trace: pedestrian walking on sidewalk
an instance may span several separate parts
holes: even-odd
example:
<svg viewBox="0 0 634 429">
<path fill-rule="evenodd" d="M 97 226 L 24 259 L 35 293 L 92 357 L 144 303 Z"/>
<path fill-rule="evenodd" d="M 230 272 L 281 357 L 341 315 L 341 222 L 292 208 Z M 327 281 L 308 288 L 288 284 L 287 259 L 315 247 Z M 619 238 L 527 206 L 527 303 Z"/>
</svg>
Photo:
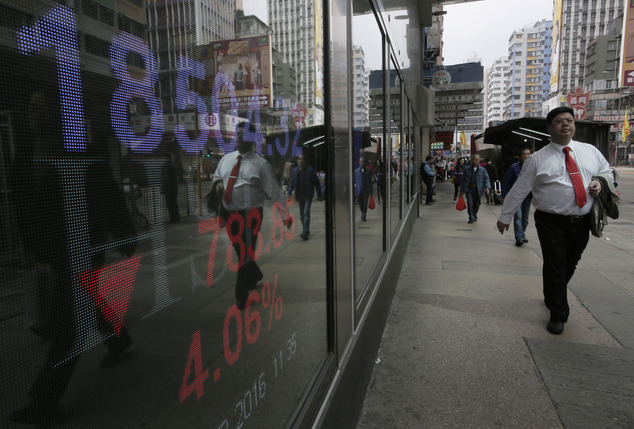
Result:
<svg viewBox="0 0 634 429">
<path fill-rule="evenodd" d="M 456 200 L 460 191 L 461 177 L 462 179 L 463 172 L 466 166 L 465 158 L 460 158 L 452 171 L 452 175 L 454 188 L 454 194 L 453 201 L 457 201 Z"/>
<path fill-rule="evenodd" d="M 484 168 L 480 166 L 480 155 L 474 153 L 471 158 L 471 165 L 465 168 L 461 180 L 461 195 L 466 192 L 467 208 L 469 219 L 468 223 L 472 223 L 478 220 L 477 216 L 481 201 L 481 196 L 484 194 L 489 195 L 491 186 L 488 173 Z"/>
<path fill-rule="evenodd" d="M 529 215 L 532 198 L 532 193 L 529 192 L 518 210 L 514 215 L 514 232 L 517 248 L 528 242 L 525 235 L 527 226 L 529 221 Z M 531 152 L 530 148 L 523 148 L 520 157 L 520 161 L 510 166 L 504 178 L 502 189 L 502 201 L 517 180 L 525 160 L 530 156 Z"/>
<path fill-rule="evenodd" d="M 489 177 L 490 184 L 494 185 L 493 184 L 498 181 L 498 175 L 497 168 L 492 164 L 492 160 L 489 157 L 485 158 L 485 163 L 484 167 Z M 488 204 L 495 204 L 494 202 L 492 193 L 487 193 L 486 198 Z"/>
<path fill-rule="evenodd" d="M 502 235 L 508 228 L 511 220 L 528 194 L 532 191 L 535 210 L 534 218 L 543 256 L 543 290 L 545 303 L 550 312 L 547 330 L 553 334 L 561 334 L 569 316 L 569 307 L 567 299 L 567 286 L 575 271 L 576 266 L 589 240 L 590 214 L 595 198 L 601 190 L 601 183 L 592 177 L 598 174 L 612 175 L 608 162 L 595 146 L 572 140 L 575 133 L 574 111 L 569 107 L 557 107 L 547 114 L 547 129 L 551 137 L 551 142 L 525 160 L 519 177 L 505 199 L 497 225 L 498 230 Z"/>
<path fill-rule="evenodd" d="M 422 163 L 421 168 L 421 177 L 426 187 L 426 198 L 425 205 L 432 205 L 435 201 L 433 198 L 433 182 L 435 174 L 431 169 L 430 165 L 433 159 L 433 156 L 427 156 L 425 162 Z"/>
</svg>

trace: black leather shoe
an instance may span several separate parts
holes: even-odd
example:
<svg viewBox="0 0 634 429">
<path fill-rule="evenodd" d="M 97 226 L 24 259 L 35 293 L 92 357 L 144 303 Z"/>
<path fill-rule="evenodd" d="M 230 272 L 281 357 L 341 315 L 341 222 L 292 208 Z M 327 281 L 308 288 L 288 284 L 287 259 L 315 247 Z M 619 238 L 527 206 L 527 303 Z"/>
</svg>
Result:
<svg viewBox="0 0 634 429">
<path fill-rule="evenodd" d="M 524 240 L 523 238 L 523 243 L 529 243 L 529 240 L 525 238 Z"/>
<path fill-rule="evenodd" d="M 521 247 L 522 246 L 524 242 L 523 241 L 518 239 L 519 240 L 516 240 L 515 244 L 517 247 Z"/>
<path fill-rule="evenodd" d="M 563 333 L 564 327 L 564 323 L 562 322 L 552 321 L 552 320 L 548 322 L 547 327 L 548 332 L 552 334 L 558 335 Z"/>
</svg>

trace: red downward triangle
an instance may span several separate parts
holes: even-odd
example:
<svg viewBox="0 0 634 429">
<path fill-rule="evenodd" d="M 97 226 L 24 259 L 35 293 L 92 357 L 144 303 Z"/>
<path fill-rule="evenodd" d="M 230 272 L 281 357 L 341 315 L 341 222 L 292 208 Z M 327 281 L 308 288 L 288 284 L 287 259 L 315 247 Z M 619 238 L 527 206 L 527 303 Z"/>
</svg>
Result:
<svg viewBox="0 0 634 429">
<path fill-rule="evenodd" d="M 118 336 L 121 327 L 123 319 L 127 311 L 137 272 L 140 265 L 141 254 L 139 256 L 93 270 L 88 270 L 77 275 L 78 279 L 81 283 L 83 287 L 90 295 L 108 322 L 112 324 L 115 332 Z"/>
</svg>

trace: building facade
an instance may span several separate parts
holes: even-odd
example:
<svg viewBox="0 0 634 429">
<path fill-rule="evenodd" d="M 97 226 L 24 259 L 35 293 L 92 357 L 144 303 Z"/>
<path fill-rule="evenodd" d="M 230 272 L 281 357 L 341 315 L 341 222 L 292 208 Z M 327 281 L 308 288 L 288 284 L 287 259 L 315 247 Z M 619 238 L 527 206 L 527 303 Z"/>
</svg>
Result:
<svg viewBox="0 0 634 429">
<path fill-rule="evenodd" d="M 550 72 L 550 85 L 549 96 L 557 105 L 562 97 L 576 88 L 584 86 L 584 81 L 586 61 L 586 50 L 590 43 L 599 36 L 606 35 L 610 24 L 618 17 L 623 14 L 624 6 L 624 0 L 591 1 L 587 0 L 555 0 L 554 5 L 552 48 L 552 64 Z"/>
<path fill-rule="evenodd" d="M 281 0 L 268 0 L 268 21 L 272 31 L 272 41 L 273 47 L 286 56 L 286 61 L 296 70 L 298 87 L 297 91 L 299 104 L 308 109 L 317 107 L 322 108 L 323 103 L 318 103 L 315 98 L 315 90 L 318 77 L 316 49 L 317 44 L 322 45 L 316 39 L 321 32 L 316 27 L 320 20 L 316 21 L 315 0 L 299 0 L 295 1 Z"/>
<path fill-rule="evenodd" d="M 491 126 L 489 124 L 497 122 L 504 121 L 504 109 L 507 89 L 508 57 L 500 57 L 494 62 L 493 66 L 486 71 L 485 96 L 486 106 L 485 127 Z"/>
<path fill-rule="evenodd" d="M 513 32 L 509 39 L 508 62 L 507 78 L 509 83 L 506 96 L 504 115 L 505 119 L 515 119 L 526 116 L 532 116 L 537 117 L 542 116 L 542 103 L 547 99 L 544 90 L 544 81 L 547 77 L 550 69 L 550 46 L 548 42 L 551 38 L 552 32 L 552 21 L 542 20 Z"/>
<path fill-rule="evenodd" d="M 369 79 L 370 71 L 366 64 L 363 49 L 359 46 L 354 46 L 352 55 L 353 65 L 353 118 L 354 116 L 353 127 L 356 129 L 365 129 L 369 127 L 370 107 Z"/>
</svg>

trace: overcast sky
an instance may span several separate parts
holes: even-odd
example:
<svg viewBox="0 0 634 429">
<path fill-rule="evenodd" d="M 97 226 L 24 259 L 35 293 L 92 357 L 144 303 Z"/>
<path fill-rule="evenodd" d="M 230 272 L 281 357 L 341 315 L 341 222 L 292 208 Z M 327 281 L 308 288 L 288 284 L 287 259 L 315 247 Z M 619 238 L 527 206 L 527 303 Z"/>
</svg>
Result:
<svg viewBox="0 0 634 429">
<path fill-rule="evenodd" d="M 479 56 L 485 69 L 490 68 L 495 60 L 500 57 L 508 55 L 508 44 L 509 38 L 513 31 L 543 19 L 552 20 L 553 0 L 484 0 L 468 3 L 446 6 L 447 13 L 444 17 L 444 45 L 443 49 L 444 65 L 451 65 L 461 63 L 475 56 Z"/>
<path fill-rule="evenodd" d="M 485 69 L 489 68 L 497 58 L 508 55 L 508 40 L 513 31 L 534 23 L 543 19 L 552 20 L 552 12 L 553 0 L 481 0 L 472 2 L 446 6 L 447 13 L 444 17 L 444 65 L 451 65 L 465 62 L 475 56 L 480 58 Z M 243 0 L 243 7 L 247 15 L 255 15 L 267 23 L 267 0 Z M 376 46 L 375 40 L 367 40 L 367 28 L 362 25 L 355 25 L 355 44 L 366 44 L 370 46 Z M 365 46 L 366 56 L 371 57 L 371 49 Z M 365 37 L 357 36 L 358 31 L 365 33 Z M 367 58 L 372 68 L 376 68 L 372 63 L 371 58 Z"/>
</svg>

